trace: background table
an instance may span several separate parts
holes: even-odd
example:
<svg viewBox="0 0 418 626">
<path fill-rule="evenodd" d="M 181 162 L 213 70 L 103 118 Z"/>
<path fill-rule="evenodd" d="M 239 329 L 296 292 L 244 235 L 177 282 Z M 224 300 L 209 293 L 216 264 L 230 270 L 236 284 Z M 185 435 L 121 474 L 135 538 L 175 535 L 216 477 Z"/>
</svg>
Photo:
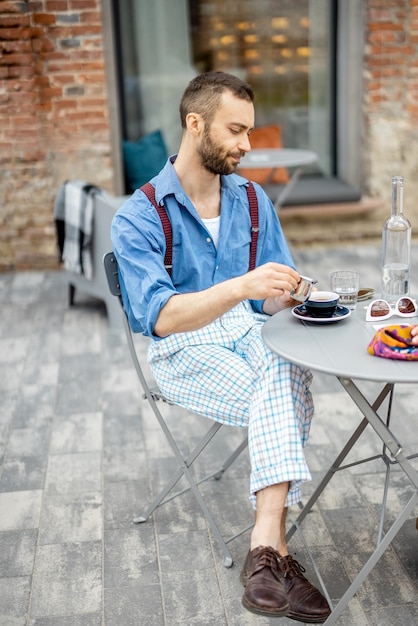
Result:
<svg viewBox="0 0 418 626">
<path fill-rule="evenodd" d="M 407 457 L 403 447 L 391 430 L 391 418 L 392 396 L 395 383 L 418 383 L 418 362 L 395 361 L 372 356 L 367 353 L 367 346 L 374 334 L 376 322 L 366 322 L 364 303 L 358 303 L 357 308 L 348 318 L 329 324 L 311 323 L 299 320 L 293 316 L 290 309 L 277 313 L 266 322 L 263 329 L 263 339 L 268 347 L 288 360 L 306 368 L 334 375 L 358 407 L 364 416 L 298 517 L 288 534 L 288 540 L 296 530 L 303 536 L 301 524 L 335 473 L 343 468 L 342 463 L 369 424 L 383 443 L 382 454 L 357 461 L 350 466 L 381 457 L 386 466 L 386 475 L 383 493 L 381 515 L 376 548 L 333 610 L 325 624 L 329 626 L 335 622 L 396 535 L 418 502 L 418 473 L 409 461 L 418 454 Z M 412 484 L 412 496 L 389 529 L 384 534 L 383 529 L 391 465 L 398 464 Z M 377 397 L 370 402 L 354 381 L 356 379 L 384 383 Z M 303 539 L 313 565 L 328 600 L 332 606 L 330 598 L 311 552 Z M 377 412 L 387 398 L 389 402 L 386 418 L 382 419 Z M 405 322 L 401 318 L 393 316 L 386 324 Z M 418 317 L 407 319 L 408 323 L 418 324 Z"/>
<path fill-rule="evenodd" d="M 241 164 L 243 168 L 272 168 L 272 173 L 266 183 L 267 185 L 274 174 L 274 171 L 278 168 L 295 168 L 290 177 L 289 181 L 279 193 L 273 203 L 277 209 L 282 205 L 297 181 L 299 177 L 303 167 L 315 163 L 318 158 L 317 154 L 311 151 L 295 149 L 265 149 L 253 149 L 248 153 L 244 157 Z"/>
</svg>

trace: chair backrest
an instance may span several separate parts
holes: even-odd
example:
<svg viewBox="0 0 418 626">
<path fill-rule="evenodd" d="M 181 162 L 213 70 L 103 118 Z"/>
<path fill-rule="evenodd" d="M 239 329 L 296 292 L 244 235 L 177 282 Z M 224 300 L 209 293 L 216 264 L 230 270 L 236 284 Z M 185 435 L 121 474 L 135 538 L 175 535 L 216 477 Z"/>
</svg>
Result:
<svg viewBox="0 0 418 626">
<path fill-rule="evenodd" d="M 103 255 L 103 262 L 110 291 L 112 295 L 117 296 L 121 299 L 120 281 L 119 283 L 118 264 L 116 258 L 113 252 L 109 252 Z"/>
<path fill-rule="evenodd" d="M 132 360 L 144 392 L 144 397 L 148 399 L 155 411 L 155 401 L 162 400 L 169 403 L 156 385 L 150 386 L 146 378 L 138 356 L 132 332 L 126 312 L 123 306 L 120 285 L 117 260 L 113 252 L 108 252 L 103 257 L 103 262 L 110 292 L 113 296 L 118 297 L 120 303 L 123 326 Z"/>
<path fill-rule="evenodd" d="M 262 185 L 267 183 L 280 184 L 286 184 L 290 178 L 287 168 L 259 168 L 255 169 L 250 167 L 245 167 L 245 159 L 242 166 L 238 171 L 238 174 Z M 252 149 L 274 148 L 279 149 L 283 147 L 282 142 L 282 138 L 281 127 L 276 124 L 272 124 L 261 127 L 257 127 L 251 132 L 250 141 Z"/>
</svg>

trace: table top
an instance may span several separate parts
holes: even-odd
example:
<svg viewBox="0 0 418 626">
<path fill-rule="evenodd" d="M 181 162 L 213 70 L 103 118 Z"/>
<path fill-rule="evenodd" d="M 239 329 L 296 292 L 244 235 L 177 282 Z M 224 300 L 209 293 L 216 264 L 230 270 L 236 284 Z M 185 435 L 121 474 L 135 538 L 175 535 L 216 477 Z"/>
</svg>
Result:
<svg viewBox="0 0 418 626">
<path fill-rule="evenodd" d="M 263 326 L 263 340 L 270 349 L 290 361 L 310 369 L 344 378 L 361 379 L 372 381 L 400 383 L 418 382 L 418 362 L 395 360 L 372 356 L 367 351 L 367 347 L 376 330 L 376 322 L 365 322 L 367 302 L 359 302 L 356 309 L 347 318 L 328 324 L 301 321 L 293 316 L 291 308 L 286 309 L 269 318 Z M 403 323 L 418 324 L 418 316 L 406 319 L 395 316 L 384 322 L 386 325 Z"/>
<path fill-rule="evenodd" d="M 316 162 L 318 158 L 317 154 L 311 151 L 295 149 L 269 149 L 253 149 L 245 155 L 241 162 L 241 167 L 246 168 L 286 167 L 299 167 L 311 164 Z"/>
</svg>

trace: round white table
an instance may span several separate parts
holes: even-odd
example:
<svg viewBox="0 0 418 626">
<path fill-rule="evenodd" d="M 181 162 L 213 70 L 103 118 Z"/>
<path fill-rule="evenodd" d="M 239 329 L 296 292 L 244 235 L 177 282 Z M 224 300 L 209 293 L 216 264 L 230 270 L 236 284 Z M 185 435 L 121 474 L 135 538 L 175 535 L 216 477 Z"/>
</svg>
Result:
<svg viewBox="0 0 418 626">
<path fill-rule="evenodd" d="M 358 303 L 355 311 L 345 319 L 329 324 L 315 323 L 299 320 L 293 316 L 290 308 L 271 317 L 263 327 L 263 339 L 269 348 L 289 361 L 310 369 L 334 375 L 338 380 L 364 416 L 306 504 L 288 533 L 288 539 L 297 531 L 301 535 L 332 611 L 325 624 L 331 626 L 341 615 L 349 601 L 374 567 L 413 511 L 418 502 L 418 473 L 409 461 L 418 454 L 406 455 L 403 446 L 391 430 L 391 401 L 395 383 L 418 383 L 418 361 L 410 362 L 386 359 L 368 355 L 367 346 L 376 331 L 377 322 L 366 322 L 364 303 Z M 379 530 L 375 549 L 337 604 L 333 605 L 312 554 L 303 535 L 300 525 L 336 472 L 373 460 L 381 458 L 386 466 L 386 475 L 384 483 Z M 389 528 L 383 533 L 391 465 L 400 467 L 409 480 L 412 488 L 412 496 Z M 383 443 L 382 453 L 343 466 L 343 462 L 369 424 Z M 382 389 L 376 398 L 370 402 L 355 383 L 356 379 L 383 383 Z M 387 413 L 384 419 L 377 413 L 385 398 L 389 399 Z M 393 316 L 385 324 L 404 323 L 405 319 Z M 418 317 L 407 318 L 407 323 L 418 324 Z"/>
<path fill-rule="evenodd" d="M 293 316 L 290 309 L 285 310 L 269 319 L 264 326 L 263 339 L 272 350 L 291 361 L 308 368 L 336 376 L 382 382 L 418 382 L 418 361 L 412 362 L 398 361 L 371 356 L 367 351 L 367 346 L 376 331 L 375 326 L 378 322 L 365 322 L 367 304 L 359 302 L 356 308 L 348 318 L 330 324 L 314 323 L 299 320 Z M 385 325 L 403 323 L 418 324 L 418 316 L 413 318 L 402 318 L 394 316 L 384 322 Z"/>
<path fill-rule="evenodd" d="M 245 155 L 242 161 L 242 167 L 255 168 L 302 167 L 316 162 L 318 157 L 314 152 L 305 150 L 295 149 L 267 149 L 253 149 Z"/>
</svg>

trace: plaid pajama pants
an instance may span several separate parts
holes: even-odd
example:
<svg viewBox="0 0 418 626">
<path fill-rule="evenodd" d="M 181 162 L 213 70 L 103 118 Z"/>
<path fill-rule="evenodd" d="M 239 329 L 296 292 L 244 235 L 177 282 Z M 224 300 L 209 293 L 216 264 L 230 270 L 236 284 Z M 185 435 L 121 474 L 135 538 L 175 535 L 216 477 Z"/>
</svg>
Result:
<svg viewBox="0 0 418 626">
<path fill-rule="evenodd" d="M 160 388 L 170 400 L 204 416 L 228 425 L 248 427 L 249 454 L 251 463 L 250 498 L 255 508 L 255 493 L 268 486 L 288 481 L 290 485 L 286 506 L 294 505 L 301 500 L 301 483 L 311 478 L 303 450 L 308 438 L 313 411 L 313 402 L 309 387 L 312 377 L 311 372 L 285 360 L 267 348 L 260 335 L 266 317 L 253 312 L 248 302 L 243 302 L 209 325 L 196 331 L 174 334 L 158 341 L 150 341 L 148 356 L 153 374 Z"/>
</svg>

